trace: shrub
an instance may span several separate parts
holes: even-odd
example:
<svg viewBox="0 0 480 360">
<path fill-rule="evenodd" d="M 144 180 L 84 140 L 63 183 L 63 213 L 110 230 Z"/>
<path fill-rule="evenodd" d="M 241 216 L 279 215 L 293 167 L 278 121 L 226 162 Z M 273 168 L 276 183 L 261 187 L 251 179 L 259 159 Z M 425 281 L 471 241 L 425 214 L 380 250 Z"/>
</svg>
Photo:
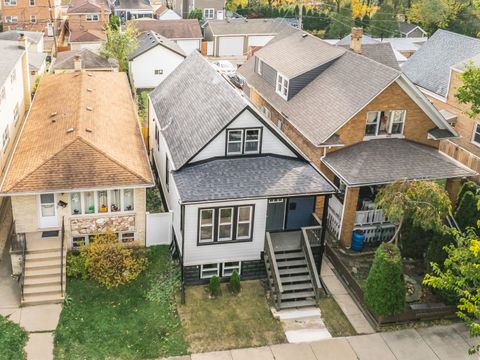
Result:
<svg viewBox="0 0 480 360">
<path fill-rule="evenodd" d="M 474 194 L 476 194 L 477 190 L 478 187 L 476 183 L 472 181 L 466 181 L 462 186 L 459 192 L 456 203 L 458 207 L 464 195 L 467 191 L 471 191 Z"/>
<path fill-rule="evenodd" d="M 478 197 L 474 193 L 470 191 L 466 191 L 463 195 L 455 213 L 455 218 L 460 228 L 464 230 L 468 227 L 476 227 L 479 216 L 480 215 L 477 206 Z"/>
<path fill-rule="evenodd" d="M 402 312 L 405 308 L 406 292 L 401 258 L 399 249 L 393 244 L 384 243 L 380 245 L 375 254 L 374 260 L 367 279 L 364 298 L 367 305 L 372 311 L 379 315 L 383 316 L 394 315 Z"/>
<path fill-rule="evenodd" d="M 431 263 L 438 264 L 442 269 L 445 261 L 447 257 L 447 253 L 445 252 L 444 247 L 449 245 L 453 243 L 455 239 L 454 235 L 449 227 L 444 227 L 434 234 L 432 239 L 428 247 L 425 258 L 426 266 L 429 272 L 433 271 L 432 270 Z"/>
<path fill-rule="evenodd" d="M 220 295 L 221 294 L 220 279 L 218 276 L 212 276 L 214 277 L 210 278 L 209 285 L 208 287 L 210 295 L 215 297 Z"/>
<path fill-rule="evenodd" d="M 417 259 L 423 259 L 423 256 L 427 250 L 429 244 L 433 236 L 433 231 L 425 230 L 418 226 L 413 225 L 411 221 L 407 221 L 404 225 L 401 232 L 401 236 L 400 249 L 402 257 Z"/>
<path fill-rule="evenodd" d="M 143 256 L 136 255 L 133 249 L 124 247 L 117 239 L 113 233 L 109 233 L 96 235 L 94 241 L 81 249 L 81 256 L 85 258 L 85 263 L 89 276 L 101 285 L 107 288 L 113 288 L 118 286 L 135 280 L 146 267 L 147 263 L 147 259 Z"/>
<path fill-rule="evenodd" d="M 85 279 L 89 278 L 88 277 L 88 272 L 86 266 L 85 259 L 83 256 L 75 254 L 70 252 L 67 254 L 66 265 L 66 276 L 70 277 Z"/>
<path fill-rule="evenodd" d="M 240 277 L 237 271 L 235 270 L 234 270 L 230 278 L 228 286 L 229 290 L 233 293 L 236 294 L 240 293 L 241 289 L 241 284 Z"/>
</svg>

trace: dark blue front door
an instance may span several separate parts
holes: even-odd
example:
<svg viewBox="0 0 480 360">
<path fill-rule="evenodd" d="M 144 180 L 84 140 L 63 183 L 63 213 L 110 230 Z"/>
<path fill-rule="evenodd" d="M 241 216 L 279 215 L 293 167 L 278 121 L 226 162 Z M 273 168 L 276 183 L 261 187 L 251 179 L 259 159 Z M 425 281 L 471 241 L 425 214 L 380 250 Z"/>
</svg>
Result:
<svg viewBox="0 0 480 360">
<path fill-rule="evenodd" d="M 314 195 L 310 197 L 297 197 L 288 199 L 287 210 L 287 223 L 286 230 L 297 230 L 302 227 L 311 225 L 312 214 L 314 211 L 315 199 Z"/>
</svg>

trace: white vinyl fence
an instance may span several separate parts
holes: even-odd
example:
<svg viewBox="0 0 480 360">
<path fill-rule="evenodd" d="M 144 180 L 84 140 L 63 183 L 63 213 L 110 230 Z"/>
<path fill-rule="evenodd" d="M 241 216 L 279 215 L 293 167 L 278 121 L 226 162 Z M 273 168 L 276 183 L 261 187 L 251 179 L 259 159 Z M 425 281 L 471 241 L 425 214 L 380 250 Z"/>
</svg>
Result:
<svg viewBox="0 0 480 360">
<path fill-rule="evenodd" d="M 153 214 L 146 212 L 146 245 L 147 247 L 155 245 L 167 245 L 171 243 L 172 239 L 172 228 L 173 212 L 161 213 L 157 213 Z"/>
</svg>

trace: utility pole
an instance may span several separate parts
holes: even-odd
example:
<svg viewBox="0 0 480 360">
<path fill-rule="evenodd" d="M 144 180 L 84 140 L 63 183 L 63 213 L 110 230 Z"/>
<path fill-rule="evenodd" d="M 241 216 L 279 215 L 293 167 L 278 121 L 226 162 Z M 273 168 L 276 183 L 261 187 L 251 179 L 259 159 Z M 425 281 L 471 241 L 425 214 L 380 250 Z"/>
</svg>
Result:
<svg viewBox="0 0 480 360">
<path fill-rule="evenodd" d="M 303 10 L 303 0 L 298 1 L 300 2 L 299 7 L 299 18 L 298 27 L 301 31 L 302 30 L 302 26 Z"/>
</svg>

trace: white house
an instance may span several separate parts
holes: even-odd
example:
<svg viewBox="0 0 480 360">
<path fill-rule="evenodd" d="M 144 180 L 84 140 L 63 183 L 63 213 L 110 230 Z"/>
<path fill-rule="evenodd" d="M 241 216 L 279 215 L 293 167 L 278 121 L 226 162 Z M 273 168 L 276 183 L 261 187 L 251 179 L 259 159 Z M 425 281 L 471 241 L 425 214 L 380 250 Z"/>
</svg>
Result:
<svg viewBox="0 0 480 360">
<path fill-rule="evenodd" d="M 162 81 L 172 73 L 175 69 L 185 58 L 185 53 L 176 43 L 152 31 L 148 31 L 140 35 L 138 39 L 138 46 L 129 56 L 129 74 L 134 87 L 138 89 L 152 89 L 159 85 Z"/>
<path fill-rule="evenodd" d="M 299 229 L 314 224 L 316 206 L 322 206 L 324 195 L 333 193 L 335 189 L 274 126 L 267 122 L 239 92 L 209 65 L 201 55 L 194 52 L 161 84 L 150 94 L 149 113 L 150 141 L 150 155 L 157 171 L 168 209 L 173 212 L 173 223 L 175 246 L 182 259 L 184 284 L 202 283 L 215 275 L 228 278 L 235 269 L 241 274 L 242 280 L 265 277 L 264 253 L 268 261 L 287 248 L 300 257 L 297 270 L 281 272 L 280 278 L 294 285 L 299 279 L 289 275 L 302 274 L 305 284 L 299 284 L 298 289 L 307 288 L 306 298 L 312 296 L 310 278 L 316 270 L 307 270 Z M 294 263 L 283 262 L 284 268 L 294 266 Z M 289 300 L 303 297 L 290 294 Z M 286 307 L 294 303 L 286 301 L 281 307 Z M 266 249 L 266 238 L 269 245 Z"/>
</svg>

